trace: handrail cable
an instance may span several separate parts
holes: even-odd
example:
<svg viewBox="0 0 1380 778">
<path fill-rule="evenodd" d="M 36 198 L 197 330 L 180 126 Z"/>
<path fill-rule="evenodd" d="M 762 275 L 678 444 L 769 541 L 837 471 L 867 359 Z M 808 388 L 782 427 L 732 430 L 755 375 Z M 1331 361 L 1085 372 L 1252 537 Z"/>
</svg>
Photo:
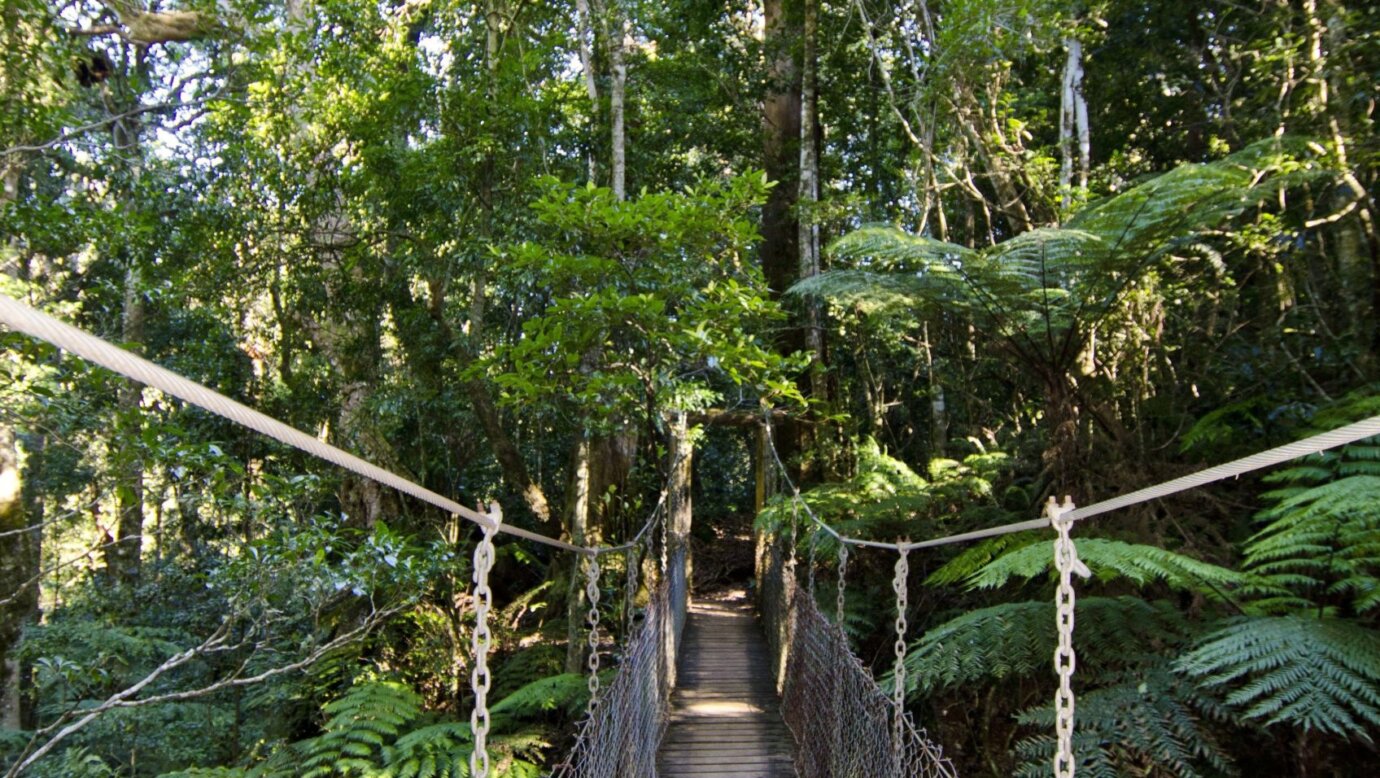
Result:
<svg viewBox="0 0 1380 778">
<path fill-rule="evenodd" d="M 1071 523 L 1245 474 L 1294 459 L 1380 435 L 1380 416 L 1373 417 L 1168 481 L 1072 510 L 1061 517 Z M 791 491 L 792 498 L 813 522 L 839 542 L 855 546 L 904 551 L 968 542 L 1030 530 L 1048 529 L 1051 523 L 1048 517 L 1002 525 L 920 541 L 896 543 L 855 538 L 842 534 L 819 518 L 802 497 L 799 489 L 791 479 L 775 447 L 770 414 L 764 413 L 764 425 L 767 442 L 777 469 Z"/>
<path fill-rule="evenodd" d="M 636 544 L 657 520 L 666 497 L 666 489 L 648 521 L 629 542 L 615 546 L 598 545 L 590 546 L 578 545 L 509 524 L 463 505 L 436 492 L 310 435 L 122 348 L 0 293 L 0 322 L 13 330 L 47 342 L 130 379 L 147 385 L 318 458 L 375 481 L 472 522 L 487 530 L 493 529 L 555 548 L 586 555 L 598 555 L 622 552 Z"/>
</svg>

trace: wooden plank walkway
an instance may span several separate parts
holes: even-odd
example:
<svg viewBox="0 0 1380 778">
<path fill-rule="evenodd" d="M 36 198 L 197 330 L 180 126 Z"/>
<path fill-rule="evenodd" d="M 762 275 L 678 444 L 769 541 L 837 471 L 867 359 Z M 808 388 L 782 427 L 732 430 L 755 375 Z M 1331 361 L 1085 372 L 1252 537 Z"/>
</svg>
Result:
<svg viewBox="0 0 1380 778">
<path fill-rule="evenodd" d="M 764 634 L 743 594 L 695 602 L 691 606 L 682 639 L 676 687 L 672 695 L 670 724 L 658 754 L 658 775 L 667 778 L 794 778 L 795 743 L 782 719 Z"/>
</svg>

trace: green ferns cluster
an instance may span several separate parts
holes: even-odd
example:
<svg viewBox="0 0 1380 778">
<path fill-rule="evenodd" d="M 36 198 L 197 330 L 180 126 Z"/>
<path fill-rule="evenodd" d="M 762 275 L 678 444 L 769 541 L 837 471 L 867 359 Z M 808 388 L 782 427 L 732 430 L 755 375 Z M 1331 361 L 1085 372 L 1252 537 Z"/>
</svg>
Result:
<svg viewBox="0 0 1380 778">
<path fill-rule="evenodd" d="M 801 497 L 817 516 L 826 517 L 833 528 L 849 536 L 893 540 L 913 533 L 917 536 L 955 530 L 955 524 L 966 521 L 986 523 L 1006 518 L 1006 513 L 998 506 L 992 484 L 1008 464 L 1005 453 L 972 454 L 961 461 L 937 458 L 930 463 L 927 478 L 883 451 L 875 440 L 868 438 L 857 442 L 855 474 L 846 481 L 824 484 L 804 492 Z M 758 530 L 777 531 L 797 519 L 796 509 L 788 495 L 782 495 L 763 510 L 757 520 Z M 801 524 L 802 543 L 810 527 Z"/>
<path fill-rule="evenodd" d="M 1229 569 L 1157 547 L 1099 538 L 1077 538 L 1079 556 L 1095 574 L 1077 603 L 1078 699 L 1075 748 L 1081 771 L 1091 775 L 1215 775 L 1235 772 L 1220 742 L 1230 728 L 1283 727 L 1372 743 L 1380 727 L 1380 634 L 1375 621 L 1380 592 L 1380 441 L 1373 439 L 1302 460 L 1265 478 L 1277 487 L 1263 495 L 1270 505 L 1255 516 L 1261 528 L 1243 542 L 1241 569 Z M 1014 679 L 1048 680 L 1055 645 L 1052 555 L 1048 534 L 1029 533 L 993 539 L 966 550 L 929 576 L 927 584 L 989 590 L 1021 584 L 1036 598 L 973 610 L 932 628 L 912 645 L 906 658 L 908 694 L 921 696 L 972 685 L 998 685 Z M 1047 703 L 1020 712 L 1018 722 L 1033 732 L 1014 746 L 1019 775 L 1044 775 L 1053 752 L 1052 708 Z M 1363 395 L 1316 413 L 1308 435 L 1380 413 L 1380 398 Z M 1173 600 L 1098 596 L 1099 584 L 1185 597 L 1209 606 L 1189 614 Z"/>
<path fill-rule="evenodd" d="M 421 696 L 405 684 L 384 680 L 362 680 L 322 709 L 327 716 L 320 735 L 280 746 L 258 765 L 244 768 L 200 768 L 168 774 L 161 778 L 468 778 L 473 741 L 469 723 L 447 719 L 425 710 Z M 584 676 L 566 674 L 544 678 L 525 685 L 490 707 L 492 726 L 489 744 L 493 775 L 505 778 L 537 778 L 543 751 L 552 746 L 537 722 L 552 712 L 578 710 L 588 693 Z"/>
</svg>

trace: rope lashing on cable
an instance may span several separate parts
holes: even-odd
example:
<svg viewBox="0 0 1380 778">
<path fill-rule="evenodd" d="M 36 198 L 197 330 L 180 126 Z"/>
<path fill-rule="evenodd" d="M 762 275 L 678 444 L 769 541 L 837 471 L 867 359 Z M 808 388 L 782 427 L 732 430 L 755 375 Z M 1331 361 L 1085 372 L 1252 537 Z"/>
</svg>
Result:
<svg viewBox="0 0 1380 778">
<path fill-rule="evenodd" d="M 474 551 L 473 568 L 475 615 L 476 620 L 471 643 L 474 664 L 471 675 L 471 684 L 475 697 L 475 706 L 470 717 L 474 744 L 470 757 L 470 775 L 474 778 L 488 778 L 490 762 L 487 746 L 487 737 L 490 725 L 487 695 L 491 685 L 488 657 L 491 649 L 491 634 L 488 622 L 492 603 L 492 592 L 488 581 L 495 557 L 493 540 L 502 525 L 502 514 L 499 503 L 491 504 L 488 516 L 493 522 L 482 528 L 483 536 Z"/>
<path fill-rule="evenodd" d="M 1076 656 L 1072 642 L 1075 619 L 1075 593 L 1072 583 L 1073 573 L 1087 579 L 1092 573 L 1078 557 L 1076 547 L 1070 536 L 1070 531 L 1073 521 L 1068 515 L 1076 508 L 1070 498 L 1066 497 L 1062 506 L 1051 496 L 1046 506 L 1046 515 L 1056 534 L 1053 547 L 1054 559 L 1059 578 L 1056 594 L 1056 625 L 1058 636 L 1058 644 L 1054 653 L 1054 667 L 1059 679 L 1059 686 L 1055 698 L 1055 718 L 1057 746 L 1053 762 L 1055 778 L 1072 778 L 1075 774 L 1075 761 L 1072 751 L 1072 737 L 1074 728 L 1075 698 L 1071 686 L 1071 680 L 1076 668 Z"/>
<path fill-rule="evenodd" d="M 894 644 L 895 662 L 893 673 L 895 683 L 894 692 L 894 711 L 893 750 L 894 756 L 899 764 L 904 734 L 905 668 L 907 620 L 909 563 L 908 558 L 909 551 L 903 545 L 899 550 L 892 587 L 896 597 L 896 614 L 895 625 L 896 639 Z"/>
<path fill-rule="evenodd" d="M 583 559 L 586 582 L 585 590 L 589 605 L 587 616 L 589 655 L 587 661 L 589 676 L 587 683 L 589 698 L 587 705 L 587 713 L 591 715 L 597 706 L 600 687 L 599 671 L 600 663 L 598 648 L 599 642 L 598 632 L 600 619 L 599 608 L 600 591 L 599 586 L 599 564 L 597 554 L 590 553 L 585 555 Z"/>
</svg>

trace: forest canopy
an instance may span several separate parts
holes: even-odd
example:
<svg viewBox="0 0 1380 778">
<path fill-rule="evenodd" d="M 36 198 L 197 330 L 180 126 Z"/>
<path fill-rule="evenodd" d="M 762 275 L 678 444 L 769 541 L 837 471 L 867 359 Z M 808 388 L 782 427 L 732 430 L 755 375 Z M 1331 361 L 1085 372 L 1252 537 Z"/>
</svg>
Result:
<svg viewBox="0 0 1380 778">
<path fill-rule="evenodd" d="M 1052 533 L 1037 531 L 911 553 L 903 651 L 893 657 L 892 557 L 856 552 L 838 592 L 836 546 L 800 525 L 801 504 L 841 533 L 881 541 L 932 537 L 1036 518 L 1051 496 L 1086 504 L 1380 414 L 1379 7 L 1340 0 L 761 0 L 372 0 L 4 0 L 0 16 L 0 291 L 469 507 L 499 503 L 507 524 L 581 545 L 632 541 L 681 467 L 688 469 L 696 586 L 758 586 L 729 550 L 737 537 L 788 543 L 822 570 L 817 595 L 876 678 L 901 678 L 906 707 L 965 775 L 1046 775 L 1055 747 Z M 459 518 L 8 329 L 0 329 L 0 776 L 469 776 L 477 531 Z M 1076 763 L 1084 774 L 1114 776 L 1369 776 L 1380 735 L 1380 440 L 1373 439 L 1078 525 L 1077 550 L 1093 575 L 1079 584 Z M 567 754 L 588 699 L 586 613 L 605 625 L 593 649 L 608 678 L 648 596 L 625 561 L 604 555 L 591 598 L 580 557 L 505 536 L 494 556 L 489 747 L 497 775 L 540 776 Z M 773 496 L 762 419 L 791 482 Z"/>
</svg>

